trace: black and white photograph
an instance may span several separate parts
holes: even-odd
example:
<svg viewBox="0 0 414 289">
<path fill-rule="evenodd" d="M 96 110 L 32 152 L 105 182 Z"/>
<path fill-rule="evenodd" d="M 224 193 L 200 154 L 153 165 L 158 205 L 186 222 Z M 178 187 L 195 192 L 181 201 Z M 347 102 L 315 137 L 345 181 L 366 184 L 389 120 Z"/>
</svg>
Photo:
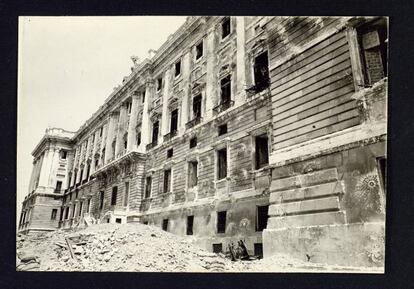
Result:
<svg viewBox="0 0 414 289">
<path fill-rule="evenodd" d="M 18 18 L 16 237 L 16 271 L 56 271 L 244 273 L 256 272 L 279 273 L 385 273 L 387 173 L 388 70 L 389 16 L 157 16 L 22 16 Z"/>
</svg>

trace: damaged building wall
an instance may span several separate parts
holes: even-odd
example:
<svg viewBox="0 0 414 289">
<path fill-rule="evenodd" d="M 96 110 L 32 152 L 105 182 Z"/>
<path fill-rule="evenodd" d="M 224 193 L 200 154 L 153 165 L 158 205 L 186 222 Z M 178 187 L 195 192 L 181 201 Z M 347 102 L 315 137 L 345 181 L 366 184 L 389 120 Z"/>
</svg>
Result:
<svg viewBox="0 0 414 289">
<path fill-rule="evenodd" d="M 289 17 L 279 21 L 275 20 L 266 27 L 269 31 L 270 43 L 275 43 L 269 45 L 273 125 L 273 149 L 271 157 L 272 177 L 268 225 L 263 237 L 264 255 L 269 256 L 279 252 L 286 252 L 308 261 L 357 266 L 384 266 L 385 191 L 387 90 L 385 77 L 372 85 L 366 77 L 369 68 L 360 60 L 361 41 L 357 32 L 363 24 L 376 23 L 377 19 L 317 18 Z M 378 38 L 371 47 L 387 45 L 385 41 L 379 42 Z"/>
</svg>

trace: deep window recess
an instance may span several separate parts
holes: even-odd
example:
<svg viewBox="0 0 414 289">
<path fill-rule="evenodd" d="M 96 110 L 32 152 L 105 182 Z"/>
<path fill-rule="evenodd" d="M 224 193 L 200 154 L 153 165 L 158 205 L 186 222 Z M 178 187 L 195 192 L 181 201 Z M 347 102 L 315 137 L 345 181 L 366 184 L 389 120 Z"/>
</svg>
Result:
<svg viewBox="0 0 414 289">
<path fill-rule="evenodd" d="M 193 230 L 194 216 L 187 216 L 187 223 L 186 234 L 189 235 L 193 235 Z"/>
<path fill-rule="evenodd" d="M 137 135 L 137 145 L 138 147 L 141 143 L 141 132 L 138 132 Z"/>
<path fill-rule="evenodd" d="M 61 191 L 62 185 L 62 181 L 57 181 L 56 184 L 55 193 L 60 193 Z"/>
<path fill-rule="evenodd" d="M 175 77 L 179 76 L 181 73 L 181 60 L 179 60 L 179 61 L 175 63 Z"/>
<path fill-rule="evenodd" d="M 223 124 L 219 126 L 218 127 L 218 136 L 219 136 L 223 135 L 227 133 L 227 123 L 226 123 L 224 124 Z"/>
<path fill-rule="evenodd" d="M 263 244 L 261 243 L 254 243 L 254 255 L 260 257 L 258 258 L 263 258 Z"/>
<path fill-rule="evenodd" d="M 190 163 L 189 161 L 188 174 L 188 187 L 191 188 L 197 185 L 198 181 L 198 162 L 196 161 L 191 161 Z"/>
<path fill-rule="evenodd" d="M 162 77 L 158 77 L 160 78 L 157 78 L 157 84 L 156 88 L 157 92 L 161 90 L 162 88 Z"/>
<path fill-rule="evenodd" d="M 86 178 L 84 179 L 88 180 L 89 179 L 90 171 L 90 165 L 89 163 L 87 167 Z"/>
<path fill-rule="evenodd" d="M 99 159 L 97 159 L 99 158 L 95 159 L 95 168 L 97 168 L 99 164 Z"/>
<path fill-rule="evenodd" d="M 169 169 L 164 171 L 164 181 L 163 192 L 166 193 L 171 192 L 171 169 Z"/>
<path fill-rule="evenodd" d="M 269 76 L 268 59 L 268 55 L 267 51 L 262 53 L 255 58 L 254 68 L 254 72 L 255 86 L 257 92 L 259 92 L 265 89 L 269 86 Z"/>
<path fill-rule="evenodd" d="M 227 177 L 227 149 L 225 148 L 223 149 L 222 149 L 217 152 L 218 160 L 217 165 L 218 163 L 218 180 L 222 179 L 226 177 Z"/>
<path fill-rule="evenodd" d="M 99 131 L 100 137 L 102 137 L 103 131 L 103 126 L 100 127 L 100 133 Z"/>
<path fill-rule="evenodd" d="M 60 216 L 59 220 L 62 221 L 63 219 L 63 215 L 64 211 L 62 207 L 60 210 Z"/>
<path fill-rule="evenodd" d="M 118 187 L 116 186 L 115 185 L 112 189 L 111 201 L 111 205 L 113 206 L 116 205 L 117 201 L 117 197 Z"/>
<path fill-rule="evenodd" d="M 83 202 L 80 202 L 80 206 L 79 210 L 78 215 L 81 216 L 83 207 Z"/>
<path fill-rule="evenodd" d="M 51 218 L 51 220 L 56 220 L 57 213 L 57 209 L 52 209 Z"/>
<path fill-rule="evenodd" d="M 213 253 L 222 253 L 222 243 L 217 243 L 212 245 L 213 247 Z"/>
<path fill-rule="evenodd" d="M 66 159 L 67 157 L 67 151 L 63 150 L 61 152 L 61 159 Z"/>
<path fill-rule="evenodd" d="M 142 103 L 146 102 L 145 101 L 145 91 L 143 91 L 142 94 Z"/>
<path fill-rule="evenodd" d="M 168 229 L 169 219 L 163 219 L 162 228 L 162 230 L 167 231 L 168 231 Z"/>
<path fill-rule="evenodd" d="M 122 223 L 122 219 L 120 218 L 116 218 L 116 223 L 122 224 L 120 223 Z"/>
<path fill-rule="evenodd" d="M 387 75 L 387 62 L 388 44 L 387 21 L 384 17 L 373 22 L 368 23 L 362 26 L 357 29 L 359 41 L 361 58 L 366 81 L 365 82 L 366 85 L 371 85 L 373 84 Z"/>
<path fill-rule="evenodd" d="M 192 148 L 196 147 L 197 145 L 197 139 L 198 138 L 194 137 L 190 139 L 189 147 Z"/>
<path fill-rule="evenodd" d="M 127 148 L 127 139 L 125 139 L 124 142 L 124 150 L 128 149 Z"/>
<path fill-rule="evenodd" d="M 193 98 L 193 118 L 195 119 L 201 117 L 201 104 L 202 98 L 201 93 Z"/>
<path fill-rule="evenodd" d="M 200 59 L 203 55 L 203 41 L 200 42 L 200 43 L 196 45 L 196 54 L 195 58 L 196 60 Z"/>
<path fill-rule="evenodd" d="M 172 148 L 168 150 L 167 151 L 167 158 L 171 158 L 173 155 L 173 149 Z"/>
<path fill-rule="evenodd" d="M 219 211 L 221 212 L 217 212 L 217 233 L 225 233 L 226 225 L 226 211 Z"/>
<path fill-rule="evenodd" d="M 146 176 L 146 183 L 145 192 L 145 196 L 143 197 L 148 198 L 149 198 L 151 194 L 152 179 L 149 175 L 147 178 Z"/>
<path fill-rule="evenodd" d="M 178 109 L 176 109 L 171 112 L 171 117 L 170 132 L 173 133 L 177 131 L 178 123 Z"/>
<path fill-rule="evenodd" d="M 88 214 L 90 210 L 91 199 L 88 199 L 86 211 Z"/>
<path fill-rule="evenodd" d="M 128 206 L 129 194 L 129 182 L 125 182 L 125 190 L 124 194 L 123 205 L 124 207 Z"/>
<path fill-rule="evenodd" d="M 231 98 L 231 78 L 229 74 L 228 76 L 227 76 L 220 81 L 221 93 L 221 103 L 225 103 L 226 104 L 230 102 Z"/>
<path fill-rule="evenodd" d="M 268 205 L 264 206 L 258 206 L 257 209 L 257 216 L 256 227 L 256 231 L 262 231 L 265 229 L 266 229 L 268 217 Z"/>
<path fill-rule="evenodd" d="M 148 225 L 148 221 L 144 221 L 143 223 L 144 225 Z"/>
<path fill-rule="evenodd" d="M 69 215 L 69 207 L 66 207 L 65 212 L 65 219 L 68 219 Z"/>
<path fill-rule="evenodd" d="M 223 21 L 221 26 L 222 28 L 222 39 L 223 39 L 229 35 L 230 33 L 230 17 L 226 17 Z"/>
<path fill-rule="evenodd" d="M 159 121 L 155 121 L 153 124 L 152 137 L 152 142 L 153 144 L 157 144 L 158 140 L 159 126 Z"/>
<path fill-rule="evenodd" d="M 256 169 L 259 169 L 269 164 L 268 143 L 268 139 L 267 135 L 260 135 L 262 136 L 257 136 L 255 139 L 255 163 Z"/>
</svg>

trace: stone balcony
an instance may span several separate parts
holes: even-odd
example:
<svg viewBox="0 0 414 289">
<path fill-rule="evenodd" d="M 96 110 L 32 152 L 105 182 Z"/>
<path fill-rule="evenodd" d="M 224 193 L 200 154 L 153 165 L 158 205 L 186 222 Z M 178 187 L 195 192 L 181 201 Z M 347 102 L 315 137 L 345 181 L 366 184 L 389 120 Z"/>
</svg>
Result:
<svg viewBox="0 0 414 289">
<path fill-rule="evenodd" d="M 218 105 L 213 108 L 214 113 L 217 114 L 218 114 L 228 109 L 234 105 L 234 101 L 233 100 L 229 100 L 231 101 L 222 102 Z"/>
<path fill-rule="evenodd" d="M 164 135 L 164 142 L 170 141 L 171 139 L 177 135 L 177 130 L 175 130 L 168 133 L 169 134 Z"/>
<path fill-rule="evenodd" d="M 203 119 L 203 118 L 199 116 L 195 118 L 186 123 L 186 129 L 189 129 L 201 123 Z"/>
</svg>

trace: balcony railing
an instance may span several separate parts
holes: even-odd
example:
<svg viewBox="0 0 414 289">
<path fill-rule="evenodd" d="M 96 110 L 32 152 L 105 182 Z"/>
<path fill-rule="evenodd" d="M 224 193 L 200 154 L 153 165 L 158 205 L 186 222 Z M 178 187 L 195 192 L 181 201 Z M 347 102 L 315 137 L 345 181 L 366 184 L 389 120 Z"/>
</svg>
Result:
<svg viewBox="0 0 414 289">
<path fill-rule="evenodd" d="M 146 149 L 149 150 L 155 147 L 158 143 L 158 141 L 153 142 L 155 141 L 152 142 L 152 143 L 146 145 Z"/>
<path fill-rule="evenodd" d="M 177 135 L 177 130 L 173 130 L 175 131 L 172 131 L 169 133 L 165 135 L 164 136 L 164 140 L 165 142 L 170 140 L 175 136 Z"/>
<path fill-rule="evenodd" d="M 195 118 L 186 123 L 186 128 L 189 129 L 195 126 L 200 123 L 201 123 L 202 119 L 203 118 L 199 116 Z"/>
<path fill-rule="evenodd" d="M 232 106 L 234 105 L 234 101 L 232 100 L 224 102 L 223 102 L 218 105 L 217 106 L 213 108 L 213 111 L 217 114 L 222 112 L 226 110 Z"/>
</svg>

